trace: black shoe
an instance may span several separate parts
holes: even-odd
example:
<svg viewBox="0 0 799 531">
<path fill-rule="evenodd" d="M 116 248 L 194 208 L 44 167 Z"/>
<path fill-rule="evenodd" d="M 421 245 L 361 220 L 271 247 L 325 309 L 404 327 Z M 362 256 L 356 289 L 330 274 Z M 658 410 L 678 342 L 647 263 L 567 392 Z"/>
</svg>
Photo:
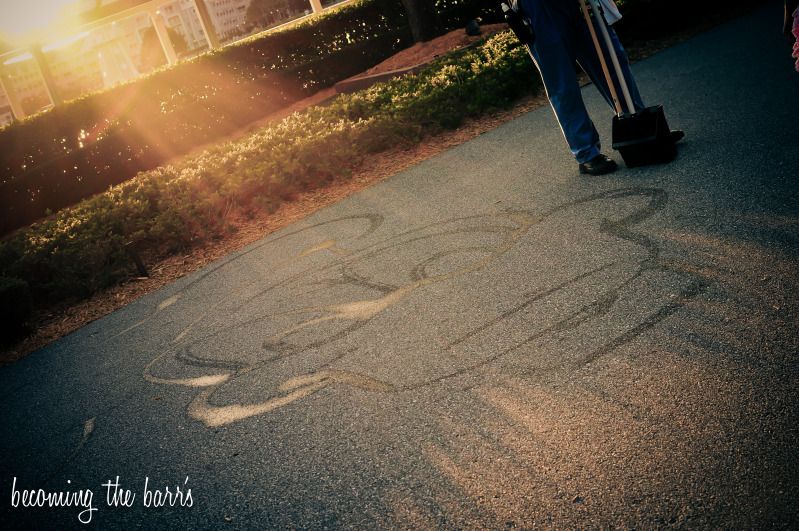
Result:
<svg viewBox="0 0 799 531">
<path fill-rule="evenodd" d="M 579 164 L 579 170 L 581 174 L 587 174 L 595 176 L 607 174 L 616 170 L 617 166 L 616 162 L 605 155 L 601 154 L 587 162 Z"/>
<path fill-rule="evenodd" d="M 675 144 L 684 138 L 685 134 L 682 130 L 671 130 L 669 136 L 670 141 Z"/>
</svg>

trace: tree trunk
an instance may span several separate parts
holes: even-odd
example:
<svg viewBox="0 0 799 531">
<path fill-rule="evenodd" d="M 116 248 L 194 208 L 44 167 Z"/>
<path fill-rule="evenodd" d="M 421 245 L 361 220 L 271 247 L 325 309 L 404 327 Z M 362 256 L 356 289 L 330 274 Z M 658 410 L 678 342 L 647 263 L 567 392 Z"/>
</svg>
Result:
<svg viewBox="0 0 799 531">
<path fill-rule="evenodd" d="M 413 38 L 415 42 L 424 42 L 430 40 L 438 35 L 438 20 L 436 11 L 433 4 L 433 0 L 402 0 L 408 19 Z"/>
</svg>

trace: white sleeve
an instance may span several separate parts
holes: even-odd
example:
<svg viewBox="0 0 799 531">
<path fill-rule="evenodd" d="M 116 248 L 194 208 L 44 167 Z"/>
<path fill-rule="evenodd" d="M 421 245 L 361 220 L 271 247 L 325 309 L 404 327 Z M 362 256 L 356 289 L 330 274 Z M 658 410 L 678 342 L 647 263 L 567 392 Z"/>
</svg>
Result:
<svg viewBox="0 0 799 531">
<path fill-rule="evenodd" d="M 622 16 L 618 8 L 613 0 L 598 0 L 603 9 L 606 21 L 610 25 L 615 23 L 622 18 Z"/>
</svg>

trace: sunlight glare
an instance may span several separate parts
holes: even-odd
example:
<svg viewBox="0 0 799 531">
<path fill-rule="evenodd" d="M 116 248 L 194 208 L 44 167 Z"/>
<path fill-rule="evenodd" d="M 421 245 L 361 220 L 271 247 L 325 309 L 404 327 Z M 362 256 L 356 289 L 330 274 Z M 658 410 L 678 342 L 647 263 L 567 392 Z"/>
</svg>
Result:
<svg viewBox="0 0 799 531">
<path fill-rule="evenodd" d="M 63 37 L 78 28 L 78 17 L 77 2 L 73 0 L 27 0 L 25 1 L 3 2 L 0 8 L 0 38 L 18 46 L 24 46 L 37 41 L 46 41 L 53 37 Z"/>
</svg>

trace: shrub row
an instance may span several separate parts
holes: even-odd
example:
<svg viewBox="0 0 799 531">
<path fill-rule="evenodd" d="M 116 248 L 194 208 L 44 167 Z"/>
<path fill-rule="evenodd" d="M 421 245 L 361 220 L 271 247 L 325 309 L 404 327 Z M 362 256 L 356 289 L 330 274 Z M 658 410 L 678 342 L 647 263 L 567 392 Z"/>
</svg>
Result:
<svg viewBox="0 0 799 531">
<path fill-rule="evenodd" d="M 319 89 L 363 71 L 410 44 L 411 39 L 400 0 L 362 0 L 341 7 L 290 28 L 252 38 L 155 73 L 131 83 L 80 98 L 0 131 L 0 234 L 4 234 L 127 179 L 202 145 L 212 142 Z M 495 6 L 491 0 L 441 0 L 443 30 L 458 25 L 475 14 L 490 13 Z"/>
<path fill-rule="evenodd" d="M 365 154 L 404 142 L 415 142 L 423 135 L 440 128 L 456 126 L 463 117 L 478 114 L 490 107 L 508 104 L 521 94 L 534 88 L 531 64 L 512 36 L 505 32 L 476 47 L 438 63 L 419 74 L 375 86 L 363 92 L 339 97 L 329 106 L 311 108 L 237 142 L 221 145 L 177 165 L 157 168 L 71 207 L 0 242 L 0 275 L 27 280 L 36 301 L 52 303 L 63 299 L 84 297 L 130 274 L 133 269 L 123 244 L 134 240 L 140 253 L 152 259 L 228 232 L 231 217 L 274 209 L 285 196 L 347 172 Z"/>
<path fill-rule="evenodd" d="M 28 284 L 24 281 L 13 278 L 0 277 L 0 321 L 4 332 L 0 337 L 0 347 L 11 343 L 29 331 L 28 322 L 32 312 L 32 300 Z"/>
<path fill-rule="evenodd" d="M 623 42 L 627 43 L 657 39 L 671 35 L 685 28 L 695 26 L 699 21 L 711 22 L 715 19 L 721 19 L 738 9 L 759 6 L 764 3 L 760 0 L 726 0 L 723 5 L 713 2 L 707 2 L 692 0 L 615 0 L 624 15 L 623 21 L 615 27 Z"/>
</svg>

